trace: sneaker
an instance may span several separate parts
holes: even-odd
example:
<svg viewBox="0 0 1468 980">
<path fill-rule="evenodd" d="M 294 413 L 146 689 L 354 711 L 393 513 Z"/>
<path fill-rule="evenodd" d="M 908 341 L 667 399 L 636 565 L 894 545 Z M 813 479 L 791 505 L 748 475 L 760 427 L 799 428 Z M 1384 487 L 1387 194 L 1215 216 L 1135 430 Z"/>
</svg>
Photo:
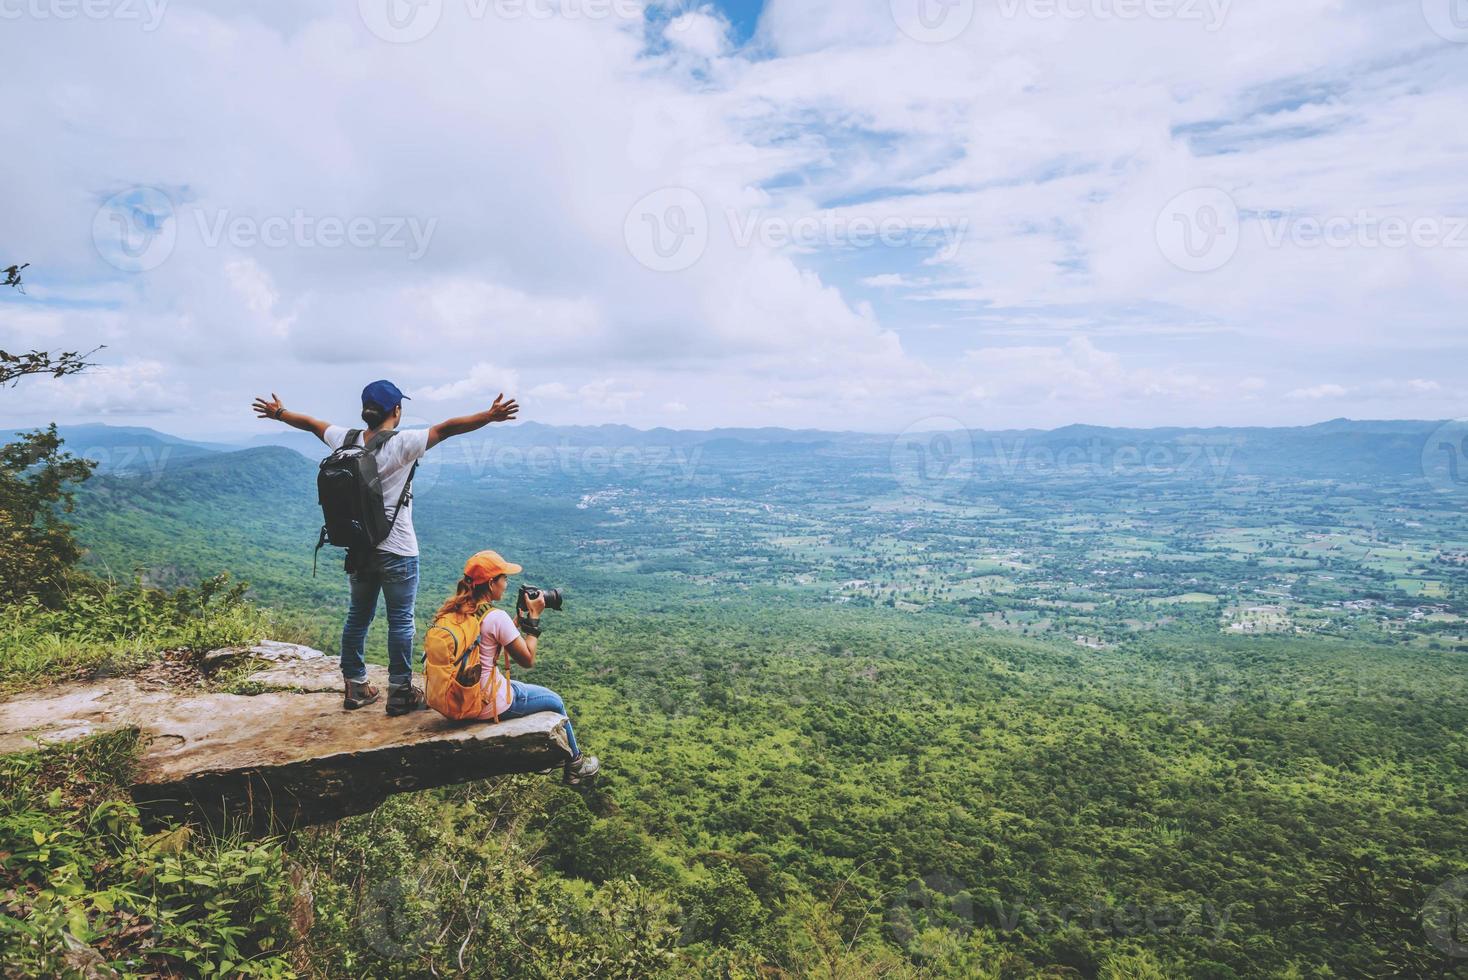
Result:
<svg viewBox="0 0 1468 980">
<path fill-rule="evenodd" d="M 387 716 L 397 716 L 409 713 L 426 707 L 426 697 L 423 691 L 419 688 L 410 684 L 402 686 L 390 686 L 386 707 Z"/>
<path fill-rule="evenodd" d="M 356 710 L 374 703 L 379 700 L 380 693 L 376 687 L 365 681 L 361 682 L 345 681 L 344 710 Z"/>
<path fill-rule="evenodd" d="M 591 780 L 600 772 L 600 766 L 598 758 L 585 756 L 584 753 L 566 764 L 563 777 L 564 784 L 574 786 Z"/>
</svg>

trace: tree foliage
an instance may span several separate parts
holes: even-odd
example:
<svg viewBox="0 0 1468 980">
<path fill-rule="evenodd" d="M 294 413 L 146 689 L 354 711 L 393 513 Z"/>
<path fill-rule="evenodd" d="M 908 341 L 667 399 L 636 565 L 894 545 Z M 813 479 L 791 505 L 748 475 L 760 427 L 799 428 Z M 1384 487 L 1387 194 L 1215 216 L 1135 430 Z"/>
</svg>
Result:
<svg viewBox="0 0 1468 980">
<path fill-rule="evenodd" d="M 46 430 L 24 433 L 18 441 L 0 447 L 0 603 L 14 602 L 30 595 L 54 603 L 64 592 L 67 575 L 82 553 L 70 524 L 62 517 L 74 508 L 74 486 L 90 477 L 95 464 L 64 452 L 54 424 Z"/>
</svg>

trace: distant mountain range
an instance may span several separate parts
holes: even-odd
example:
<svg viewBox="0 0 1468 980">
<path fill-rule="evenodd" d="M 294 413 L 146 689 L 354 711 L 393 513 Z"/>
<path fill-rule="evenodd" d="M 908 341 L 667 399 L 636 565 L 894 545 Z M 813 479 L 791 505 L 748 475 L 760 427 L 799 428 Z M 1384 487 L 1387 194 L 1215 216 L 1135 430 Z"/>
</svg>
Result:
<svg viewBox="0 0 1468 980">
<path fill-rule="evenodd" d="M 1231 473 L 1295 473 L 1347 479 L 1420 475 L 1427 441 L 1444 422 L 1407 420 L 1365 421 L 1338 419 L 1310 426 L 1282 428 L 1246 427 L 1130 429 L 1075 425 L 1053 430 L 971 431 L 971 448 L 948 433 L 944 445 L 983 461 L 1004 465 L 1020 457 L 1111 460 L 1119 455 L 1144 461 L 1148 452 L 1164 450 L 1177 456 L 1203 449 L 1228 454 Z M 879 457 L 903 446 L 924 444 L 943 433 L 912 431 L 900 435 L 773 428 L 725 428 L 709 430 L 637 429 L 622 425 L 552 426 L 529 422 L 510 426 L 496 426 L 455 442 L 458 448 L 442 462 L 481 458 L 502 448 L 610 449 L 693 448 L 716 454 L 833 451 Z M 313 460 L 324 456 L 325 448 L 312 435 L 279 427 L 244 442 L 208 442 L 181 438 L 149 428 L 88 424 L 58 428 L 70 451 L 98 461 L 99 472 L 117 475 L 154 473 L 163 467 L 211 459 L 224 467 L 239 461 L 220 458 L 269 447 L 282 447 Z"/>
</svg>

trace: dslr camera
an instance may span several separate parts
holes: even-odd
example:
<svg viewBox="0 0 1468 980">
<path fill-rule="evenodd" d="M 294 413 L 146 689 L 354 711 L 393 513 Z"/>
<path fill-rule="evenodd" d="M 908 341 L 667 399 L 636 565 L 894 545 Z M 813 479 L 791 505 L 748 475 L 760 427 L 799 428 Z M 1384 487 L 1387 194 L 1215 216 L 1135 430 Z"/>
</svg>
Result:
<svg viewBox="0 0 1468 980">
<path fill-rule="evenodd" d="M 563 608 L 563 593 L 561 589 L 540 589 L 521 585 L 517 599 L 517 611 L 523 613 L 528 612 L 528 601 L 544 597 L 547 609 L 559 611 Z"/>
</svg>

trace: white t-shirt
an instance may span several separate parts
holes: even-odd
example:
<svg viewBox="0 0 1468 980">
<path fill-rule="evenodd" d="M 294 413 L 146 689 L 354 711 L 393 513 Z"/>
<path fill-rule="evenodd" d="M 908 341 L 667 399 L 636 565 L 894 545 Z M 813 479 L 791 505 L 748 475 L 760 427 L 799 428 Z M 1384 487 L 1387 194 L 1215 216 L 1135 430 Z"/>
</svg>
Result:
<svg viewBox="0 0 1468 980">
<path fill-rule="evenodd" d="M 429 429 L 399 430 L 377 453 L 377 466 L 382 485 L 385 514 L 390 522 L 414 463 L 426 453 L 428 447 Z M 413 523 L 412 502 L 410 498 L 387 538 L 378 546 L 377 550 L 400 556 L 418 556 L 419 550 Z M 341 426 L 331 425 L 326 428 L 323 440 L 332 451 L 341 448 L 350 430 Z M 367 435 L 364 429 L 358 443 Z"/>
</svg>

